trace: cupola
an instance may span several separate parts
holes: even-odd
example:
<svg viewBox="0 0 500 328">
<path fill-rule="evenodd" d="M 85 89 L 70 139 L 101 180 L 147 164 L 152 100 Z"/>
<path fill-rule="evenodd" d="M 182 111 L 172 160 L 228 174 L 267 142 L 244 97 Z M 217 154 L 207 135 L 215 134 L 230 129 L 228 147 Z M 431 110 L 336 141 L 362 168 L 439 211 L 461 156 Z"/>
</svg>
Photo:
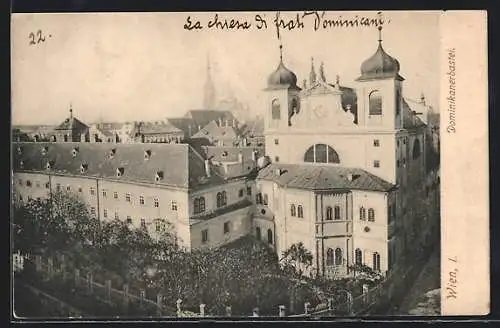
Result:
<svg viewBox="0 0 500 328">
<path fill-rule="evenodd" d="M 301 89 L 296 85 L 297 81 L 297 78 L 294 72 L 285 67 L 282 56 L 282 45 L 280 45 L 280 62 L 278 66 L 274 72 L 272 72 L 268 78 L 268 87 L 277 86 L 287 86 L 292 88 L 296 88 Z"/>
<path fill-rule="evenodd" d="M 374 54 L 362 63 L 361 68 L 361 76 L 357 79 L 358 81 L 378 79 L 391 78 L 395 78 L 401 80 L 404 78 L 399 75 L 400 67 L 399 61 L 386 53 L 382 46 L 382 26 L 378 26 L 379 33 L 378 48 Z"/>
</svg>

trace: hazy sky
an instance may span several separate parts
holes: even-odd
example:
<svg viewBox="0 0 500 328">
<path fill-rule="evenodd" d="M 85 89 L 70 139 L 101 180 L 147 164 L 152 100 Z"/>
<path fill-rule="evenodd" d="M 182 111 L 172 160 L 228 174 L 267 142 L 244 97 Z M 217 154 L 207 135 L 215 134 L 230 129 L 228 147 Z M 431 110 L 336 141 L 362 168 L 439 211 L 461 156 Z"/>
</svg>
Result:
<svg viewBox="0 0 500 328">
<path fill-rule="evenodd" d="M 270 73 L 276 68 L 279 61 L 279 43 L 273 22 L 276 12 L 232 13 L 219 13 L 219 18 L 234 18 L 251 22 L 252 26 L 247 30 L 227 30 L 207 29 L 206 24 L 216 13 L 160 13 L 42 14 L 14 14 L 12 21 L 12 116 L 14 124 L 56 124 L 67 118 L 70 102 L 76 116 L 86 122 L 99 121 L 155 120 L 182 115 L 189 109 L 202 108 L 207 58 L 209 54 L 218 99 L 232 94 L 245 103 L 255 112 L 262 112 L 258 101 Z M 354 86 L 353 80 L 359 76 L 361 63 L 376 51 L 378 35 L 376 27 L 332 28 L 314 31 L 312 15 L 303 19 L 304 29 L 281 30 L 284 64 L 297 74 L 299 82 L 308 77 L 311 57 L 315 57 L 316 69 L 323 60 L 327 79 L 333 82 L 339 73 L 342 85 Z M 431 105 L 437 107 L 439 92 L 439 12 L 384 12 L 383 46 L 388 53 L 400 61 L 406 97 L 418 99 L 422 91 Z M 327 12 L 326 17 L 331 19 L 365 17 L 376 18 L 376 12 Z M 200 20 L 205 29 L 188 31 L 183 28 L 187 16 Z M 268 28 L 259 30 L 255 26 L 255 14 L 259 14 L 268 22 Z M 42 30 L 45 41 L 30 46 L 30 31 L 38 41 L 37 30 Z M 299 12 L 282 12 L 281 17 L 291 19 Z"/>
</svg>

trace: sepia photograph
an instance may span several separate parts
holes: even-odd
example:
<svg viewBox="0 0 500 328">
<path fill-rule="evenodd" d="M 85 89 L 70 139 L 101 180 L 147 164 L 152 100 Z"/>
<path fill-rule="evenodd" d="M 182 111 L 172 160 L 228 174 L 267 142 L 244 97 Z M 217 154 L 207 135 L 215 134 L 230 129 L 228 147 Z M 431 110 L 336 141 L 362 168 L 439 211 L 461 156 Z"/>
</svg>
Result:
<svg viewBox="0 0 500 328">
<path fill-rule="evenodd" d="M 442 295 L 449 286 L 441 286 L 441 114 L 450 110 L 441 108 L 442 54 L 439 11 L 277 12 L 116 13 L 12 14 L 11 202 L 12 310 L 14 319 L 133 319 L 290 317 L 315 319 L 374 316 L 441 316 Z"/>
</svg>

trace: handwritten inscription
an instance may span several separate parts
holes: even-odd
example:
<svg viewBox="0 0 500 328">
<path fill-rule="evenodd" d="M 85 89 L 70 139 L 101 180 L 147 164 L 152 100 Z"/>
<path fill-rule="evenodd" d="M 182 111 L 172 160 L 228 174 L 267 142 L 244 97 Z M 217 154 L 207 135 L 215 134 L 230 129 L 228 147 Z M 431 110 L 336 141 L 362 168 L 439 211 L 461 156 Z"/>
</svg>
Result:
<svg viewBox="0 0 500 328">
<path fill-rule="evenodd" d="M 32 46 L 45 42 L 47 37 L 51 39 L 52 35 L 44 36 L 44 34 L 41 29 L 36 32 L 30 32 L 28 36 L 29 41 L 29 45 Z"/>
<path fill-rule="evenodd" d="M 380 26 L 390 22 L 390 20 L 385 20 L 382 13 L 379 11 L 375 17 L 361 17 L 357 15 L 347 18 L 341 16 L 329 17 L 326 12 L 310 11 L 306 11 L 302 13 L 290 14 L 288 12 L 285 18 L 278 10 L 269 21 L 265 14 L 258 14 L 254 16 L 253 20 L 242 19 L 238 19 L 231 17 L 223 17 L 217 13 L 207 21 L 203 22 L 199 19 L 188 16 L 184 24 L 184 29 L 189 31 L 206 29 L 227 30 L 248 30 L 252 28 L 259 30 L 267 30 L 270 25 L 275 28 L 277 37 L 280 38 L 280 32 L 284 30 L 292 31 L 297 29 L 300 30 L 312 25 L 314 32 L 321 29 L 340 28 L 352 28 L 361 27 Z"/>
<path fill-rule="evenodd" d="M 455 267 L 455 268 L 449 271 L 448 274 L 448 280 L 446 284 L 446 299 L 456 299 L 457 297 L 458 275 L 458 268 Z M 452 258 L 447 259 L 455 265 L 459 262 L 458 261 L 456 257 Z"/>
</svg>

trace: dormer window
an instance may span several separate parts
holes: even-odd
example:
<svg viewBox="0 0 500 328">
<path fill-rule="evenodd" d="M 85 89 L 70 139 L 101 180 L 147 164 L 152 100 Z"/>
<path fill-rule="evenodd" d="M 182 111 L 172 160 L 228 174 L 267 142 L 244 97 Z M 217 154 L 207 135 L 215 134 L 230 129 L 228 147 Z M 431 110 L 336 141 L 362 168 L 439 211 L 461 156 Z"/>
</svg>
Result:
<svg viewBox="0 0 500 328">
<path fill-rule="evenodd" d="M 48 151 L 48 147 L 47 146 L 43 146 L 45 147 L 42 147 L 41 151 L 42 155 L 46 155 Z"/>
<path fill-rule="evenodd" d="M 146 159 L 146 160 L 150 158 L 151 156 L 151 150 L 146 150 L 144 153 L 144 159 Z"/>
<path fill-rule="evenodd" d="M 116 153 L 116 149 L 114 148 L 112 149 L 111 149 L 109 154 L 110 158 L 113 158 Z"/>
<path fill-rule="evenodd" d="M 19 164 L 20 168 L 23 169 L 24 167 L 24 161 L 21 160 Z"/>
<path fill-rule="evenodd" d="M 163 171 L 157 171 L 155 177 L 155 181 L 158 182 L 162 180 L 164 175 L 163 176 Z"/>
<path fill-rule="evenodd" d="M 222 156 L 223 157 L 227 157 L 228 156 L 228 152 L 227 151 L 223 151 Z"/>
<path fill-rule="evenodd" d="M 76 157 L 79 151 L 79 149 L 80 148 L 76 147 L 74 148 L 73 148 L 72 152 L 72 156 L 75 157 Z"/>
<path fill-rule="evenodd" d="M 49 161 L 48 163 L 47 161 L 46 168 L 48 170 L 49 170 L 53 167 L 54 163 L 54 161 Z"/>
<path fill-rule="evenodd" d="M 22 147 L 17 147 L 17 151 L 18 155 L 22 155 Z"/>
<path fill-rule="evenodd" d="M 124 169 L 125 168 L 121 167 L 116 169 L 116 173 L 117 177 L 121 177 L 124 173 Z"/>
<path fill-rule="evenodd" d="M 80 167 L 80 171 L 82 174 L 86 173 L 88 168 L 88 164 L 86 163 L 82 163 Z"/>
</svg>

